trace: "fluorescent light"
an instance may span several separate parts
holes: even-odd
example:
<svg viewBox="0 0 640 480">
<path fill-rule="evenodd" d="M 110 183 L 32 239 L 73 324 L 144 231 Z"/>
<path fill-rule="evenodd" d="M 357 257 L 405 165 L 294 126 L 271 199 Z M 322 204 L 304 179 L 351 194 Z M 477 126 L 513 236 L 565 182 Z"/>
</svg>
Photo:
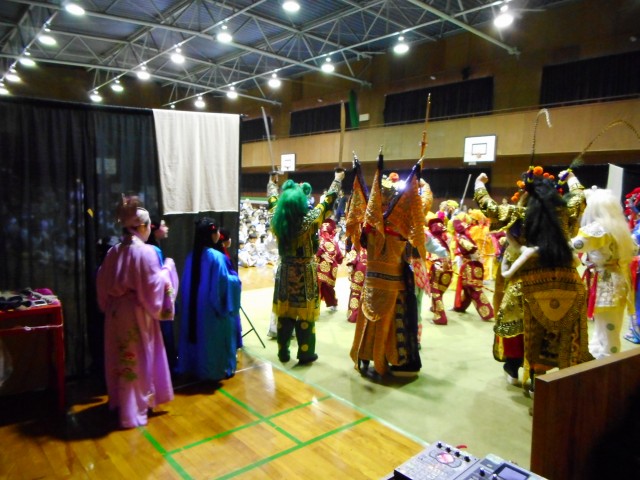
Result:
<svg viewBox="0 0 640 480">
<path fill-rule="evenodd" d="M 22 80 L 21 79 L 17 73 L 10 72 L 5 75 L 5 79 L 13 83 L 18 83 Z"/>
<path fill-rule="evenodd" d="M 79 5 L 74 3 L 67 3 L 65 6 L 65 10 L 70 13 L 77 16 L 80 16 L 85 14 L 85 10 Z"/>
<path fill-rule="evenodd" d="M 57 44 L 57 42 L 54 37 L 44 34 L 42 34 L 38 36 L 38 40 L 43 44 L 47 46 L 52 46 Z"/>
<path fill-rule="evenodd" d="M 197 108 L 201 109 L 205 108 L 206 104 L 201 96 L 199 96 L 194 103 L 194 104 Z"/>
<path fill-rule="evenodd" d="M 103 98 L 102 97 L 99 93 L 98 91 L 93 91 L 90 96 L 90 99 L 94 102 L 98 103 L 102 102 Z"/>
<path fill-rule="evenodd" d="M 286 0 L 288 1 L 283 2 L 282 7 L 285 11 L 292 13 L 294 13 L 300 10 L 300 6 L 298 2 L 296 1 L 290 0 Z"/>
<path fill-rule="evenodd" d="M 235 91 L 235 87 L 231 86 L 229 90 L 226 94 L 229 99 L 235 99 L 238 97 L 238 93 Z"/>
<path fill-rule="evenodd" d="M 123 91 L 124 89 L 119 80 L 115 80 L 114 83 L 111 84 L 111 89 L 115 92 L 119 93 Z"/>
<path fill-rule="evenodd" d="M 21 57 L 19 61 L 21 65 L 28 67 L 32 67 L 36 65 L 36 63 L 33 59 L 25 57 Z"/>
<path fill-rule="evenodd" d="M 185 59 L 185 57 L 181 54 L 181 50 L 180 48 L 176 48 L 176 52 L 171 55 L 171 59 L 174 63 L 179 64 L 180 64 L 184 63 Z"/>
<path fill-rule="evenodd" d="M 326 61 L 322 64 L 321 69 L 326 73 L 330 73 L 334 71 L 335 70 L 335 66 L 331 63 L 331 58 L 327 57 Z"/>
<path fill-rule="evenodd" d="M 281 86 L 281 82 L 277 75 L 278 74 L 273 73 L 271 77 L 268 82 L 268 85 L 272 88 L 278 88 Z"/>
<path fill-rule="evenodd" d="M 144 65 L 139 68 L 141 69 L 136 72 L 137 77 L 141 80 L 148 80 L 150 77 L 150 75 L 147 69 Z"/>
</svg>

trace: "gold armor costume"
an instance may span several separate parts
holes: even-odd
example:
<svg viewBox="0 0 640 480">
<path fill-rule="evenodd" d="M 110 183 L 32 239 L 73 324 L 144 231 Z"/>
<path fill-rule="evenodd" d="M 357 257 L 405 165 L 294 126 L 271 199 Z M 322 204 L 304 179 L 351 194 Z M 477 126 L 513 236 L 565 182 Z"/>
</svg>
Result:
<svg viewBox="0 0 640 480">
<path fill-rule="evenodd" d="M 521 268 L 505 283 L 504 296 L 496 316 L 495 334 L 499 337 L 514 337 L 524 333 L 525 358 L 532 367 L 539 366 L 543 370 L 554 367 L 564 368 L 592 359 L 587 347 L 586 290 L 576 268 L 544 268 L 540 266 L 539 259 L 534 256 L 527 260 Z M 526 209 L 524 205 L 498 204 L 492 199 L 485 188 L 478 188 L 473 196 L 482 212 L 493 221 L 493 225 L 506 229 L 516 226 L 511 232 L 520 244 L 526 245 L 526 233 L 523 228 Z M 557 212 L 565 237 L 568 242 L 572 231 L 578 229 L 580 216 L 584 208 L 584 196 L 580 187 L 573 190 L 567 206 Z M 507 249 L 504 261 L 511 263 L 516 259 L 511 250 Z M 499 341 L 494 346 L 494 356 L 500 360 Z"/>
</svg>

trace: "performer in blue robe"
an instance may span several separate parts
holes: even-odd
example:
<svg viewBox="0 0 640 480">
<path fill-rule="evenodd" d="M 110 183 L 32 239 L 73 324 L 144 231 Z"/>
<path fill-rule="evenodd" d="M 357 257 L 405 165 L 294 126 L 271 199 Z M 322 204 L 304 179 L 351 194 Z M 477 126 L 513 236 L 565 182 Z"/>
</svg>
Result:
<svg viewBox="0 0 640 480">
<path fill-rule="evenodd" d="M 187 256 L 183 278 L 184 286 L 182 300 L 178 368 L 178 373 L 194 374 L 201 380 L 219 380 L 232 377 L 236 372 L 237 328 L 236 318 L 239 314 L 241 285 L 238 277 L 229 272 L 225 254 L 213 248 L 220 238 L 219 228 L 215 220 L 205 217 L 197 222 L 193 251 Z"/>
</svg>

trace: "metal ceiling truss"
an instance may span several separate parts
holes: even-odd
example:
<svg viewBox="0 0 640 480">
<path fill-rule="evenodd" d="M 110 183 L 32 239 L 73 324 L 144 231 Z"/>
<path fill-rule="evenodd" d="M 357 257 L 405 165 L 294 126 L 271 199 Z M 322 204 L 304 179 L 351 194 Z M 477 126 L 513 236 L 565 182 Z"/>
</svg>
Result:
<svg viewBox="0 0 640 480">
<path fill-rule="evenodd" d="M 6 0 L 0 3 L 0 58 L 3 63 L 2 77 L 28 51 L 33 61 L 84 68 L 97 73 L 91 91 L 102 88 L 126 75 L 133 75 L 144 65 L 154 79 L 171 90 L 169 105 L 205 94 L 224 95 L 233 86 L 240 96 L 260 102 L 279 105 L 265 84 L 274 72 L 282 79 L 293 79 L 310 72 L 319 72 L 327 58 L 345 67 L 329 75 L 364 87 L 370 84 L 361 78 L 374 56 L 387 53 L 402 34 L 409 44 L 434 42 L 445 36 L 467 31 L 515 55 L 519 53 L 517 48 L 509 45 L 477 28 L 490 20 L 505 0 L 486 1 L 478 0 L 300 0 L 302 8 L 298 15 L 288 14 L 281 9 L 281 0 L 76 0 L 85 8 L 86 16 L 74 17 L 64 11 L 64 1 Z M 46 26 L 59 42 L 56 48 L 43 47 L 36 40 Z M 557 4 L 561 0 L 513 0 L 523 6 Z M 215 36 L 226 26 L 234 40 L 227 44 L 220 43 Z M 169 58 L 179 47 L 186 61 L 177 66 Z"/>
</svg>

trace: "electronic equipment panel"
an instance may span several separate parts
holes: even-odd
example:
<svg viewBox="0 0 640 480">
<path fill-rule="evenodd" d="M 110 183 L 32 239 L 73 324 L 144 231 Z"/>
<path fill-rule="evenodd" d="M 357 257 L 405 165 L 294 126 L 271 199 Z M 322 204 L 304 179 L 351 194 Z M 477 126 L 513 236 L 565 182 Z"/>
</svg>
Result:
<svg viewBox="0 0 640 480">
<path fill-rule="evenodd" d="M 521 467 L 503 459 L 491 453 L 480 459 L 471 455 L 467 452 L 440 441 L 438 441 L 394 470 L 392 479 L 403 480 L 543 480 L 543 478 Z"/>
</svg>

